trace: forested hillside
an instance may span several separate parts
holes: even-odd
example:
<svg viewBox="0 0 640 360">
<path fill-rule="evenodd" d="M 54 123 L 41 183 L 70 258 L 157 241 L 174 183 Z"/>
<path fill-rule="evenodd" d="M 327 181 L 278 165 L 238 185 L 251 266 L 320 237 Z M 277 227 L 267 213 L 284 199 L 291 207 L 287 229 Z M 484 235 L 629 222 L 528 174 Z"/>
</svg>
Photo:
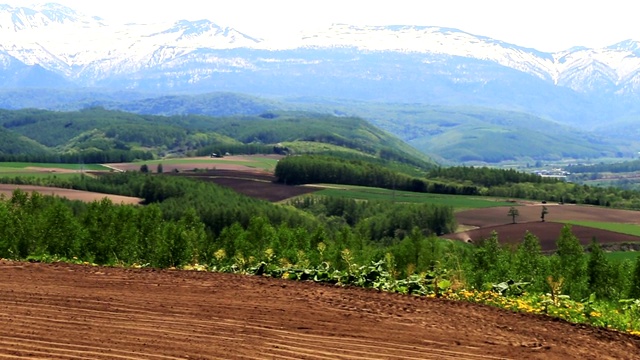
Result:
<svg viewBox="0 0 640 360">
<path fill-rule="evenodd" d="M 632 141 L 627 138 L 607 136 L 602 131 L 592 132 L 587 129 L 580 129 L 547 118 L 543 118 L 522 112 L 474 106 L 453 106 L 405 103 L 388 103 L 353 101 L 329 99 L 320 100 L 290 99 L 286 106 L 293 108 L 304 108 L 315 111 L 354 115 L 365 118 L 377 126 L 399 137 L 422 152 L 436 157 L 444 162 L 455 164 L 466 163 L 496 163 L 515 160 L 522 161 L 592 158 L 623 156 L 631 156 Z"/>
<path fill-rule="evenodd" d="M 16 155 L 21 154 L 36 154 L 41 155 L 48 154 L 49 150 L 45 146 L 18 133 L 13 132 L 1 127 L 0 128 L 0 154 Z"/>
<path fill-rule="evenodd" d="M 555 160 L 564 158 L 583 159 L 595 159 L 603 157 L 629 157 L 636 153 L 634 131 L 631 120 L 593 129 L 577 128 L 575 123 L 568 124 L 514 110 L 473 106 L 416 104 L 412 103 L 391 103 L 323 98 L 263 98 L 235 93 L 218 92 L 194 95 L 164 95 L 130 92 L 103 92 L 93 91 L 86 93 L 71 91 L 3 91 L 0 107 L 7 109 L 34 107 L 58 110 L 79 110 L 98 106 L 107 109 L 136 113 L 141 115 L 226 117 L 239 115 L 251 117 L 284 111 L 300 111 L 334 115 L 340 117 L 350 116 L 362 118 L 410 144 L 421 152 L 448 164 L 471 163 L 494 163 L 504 161 L 534 162 L 538 160 Z M 38 102 L 34 102 L 33 96 L 38 97 Z"/>
<path fill-rule="evenodd" d="M 244 108 L 234 110 L 239 114 L 247 114 L 262 108 L 317 112 L 342 116 L 356 116 L 366 119 L 375 125 L 395 135 L 420 151 L 449 163 L 462 163 L 477 162 L 496 163 L 515 160 L 525 161 L 590 158 L 628 156 L 632 153 L 632 142 L 626 137 L 606 136 L 607 132 L 600 131 L 594 132 L 522 112 L 471 106 L 452 106 L 420 104 L 368 102 L 355 100 L 287 98 L 269 102 L 251 98 L 253 102 L 248 102 L 246 95 L 214 93 L 189 97 L 145 99 L 142 107 L 139 101 L 128 103 L 110 103 L 110 107 L 148 114 L 178 114 L 186 112 L 216 115 L 223 111 L 217 104 L 203 112 L 202 102 L 207 101 L 216 104 L 223 96 L 230 99 L 232 105 L 245 104 Z M 175 107 L 167 106 L 167 102 Z"/>
<path fill-rule="evenodd" d="M 6 139 L 0 147 L 0 160 L 7 161 L 76 162 L 94 163 L 105 162 L 120 162 L 172 155 L 186 156 L 193 155 L 207 155 L 213 152 L 228 152 L 237 153 L 264 151 L 284 153 L 301 152 L 329 152 L 343 156 L 356 156 L 395 162 L 414 168 L 427 169 L 433 166 L 433 161 L 399 139 L 356 117 L 342 117 L 302 112 L 267 112 L 257 115 L 216 117 L 195 115 L 183 116 L 143 115 L 105 109 L 98 107 L 72 112 L 56 112 L 32 109 L 18 110 L 0 110 L 1 136 Z"/>
</svg>

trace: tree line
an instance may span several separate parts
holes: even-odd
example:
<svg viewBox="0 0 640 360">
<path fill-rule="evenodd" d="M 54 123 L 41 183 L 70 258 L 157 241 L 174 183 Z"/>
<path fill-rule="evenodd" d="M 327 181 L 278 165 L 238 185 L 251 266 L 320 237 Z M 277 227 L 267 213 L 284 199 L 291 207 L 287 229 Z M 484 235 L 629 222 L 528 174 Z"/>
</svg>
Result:
<svg viewBox="0 0 640 360">
<path fill-rule="evenodd" d="M 570 165 L 564 168 L 568 171 L 572 173 L 599 173 L 606 172 L 619 173 L 634 172 L 640 170 L 640 160 L 630 160 L 632 161 L 627 161 L 615 163 L 603 163 L 588 165 Z"/>
<path fill-rule="evenodd" d="M 429 170 L 426 176 L 431 179 L 456 180 L 462 182 L 468 181 L 475 185 L 486 187 L 498 186 L 513 183 L 553 184 L 560 181 L 552 178 L 545 178 L 533 173 L 528 173 L 511 169 L 501 169 L 485 167 L 457 166 L 452 167 L 437 167 Z"/>
<path fill-rule="evenodd" d="M 92 150 L 78 151 L 66 153 L 42 153 L 31 154 L 27 153 L 17 154 L 12 154 L 0 153 L 0 162 L 20 162 L 43 163 L 81 164 L 96 164 L 109 163 L 132 162 L 138 160 L 149 160 L 154 159 L 154 155 L 151 151 L 135 150 L 130 150 L 109 149 L 105 150 Z"/>
<path fill-rule="evenodd" d="M 358 201 L 354 199 L 320 196 L 307 196 L 294 199 L 288 203 L 297 208 L 313 214 L 317 218 L 325 219 L 324 224 L 334 224 L 347 225 L 362 233 L 366 233 L 368 238 L 375 242 L 380 242 L 390 244 L 397 240 L 401 240 L 415 228 L 425 235 L 439 235 L 454 232 L 457 226 L 452 206 L 428 204 L 417 204 L 391 203 L 387 201 Z"/>
<path fill-rule="evenodd" d="M 509 169 L 500 169 L 465 167 L 436 168 L 428 172 L 423 176 L 411 175 L 398 171 L 391 167 L 362 158 L 352 160 L 334 156 L 316 155 L 288 156 L 278 162 L 275 173 L 279 182 L 292 185 L 314 183 L 328 183 L 367 186 L 408 191 L 460 195 L 475 195 L 550 201 L 551 202 L 594 205 L 630 209 L 640 209 L 640 192 L 611 187 L 607 188 L 576 184 Z"/>
<path fill-rule="evenodd" d="M 279 161 L 274 172 L 278 182 L 291 185 L 315 183 L 327 183 L 366 186 L 417 192 L 426 192 L 452 194 L 479 195 L 479 188 L 473 185 L 465 185 L 432 181 L 398 172 L 386 166 L 373 162 L 361 160 L 350 160 L 328 156 L 318 155 L 304 155 L 300 156 L 290 156 Z"/>
<path fill-rule="evenodd" d="M 417 226 L 405 232 L 401 224 L 389 226 L 398 230 L 387 233 L 386 241 L 376 241 L 373 237 L 375 230 L 370 227 L 389 214 L 382 204 L 360 208 L 350 201 L 315 199 L 302 206 L 318 220 L 296 224 L 273 217 L 269 211 L 253 213 L 244 224 L 236 218 L 228 218 L 216 233 L 205 220 L 209 215 L 207 208 L 188 206 L 176 213 L 171 199 L 181 199 L 182 194 L 143 206 L 117 205 L 106 199 L 88 204 L 35 193 L 29 194 L 16 190 L 9 199 L 0 198 L 0 257 L 13 259 L 48 258 L 78 259 L 106 265 L 143 265 L 161 268 L 203 263 L 212 267 L 236 265 L 240 262 L 255 265 L 262 261 L 319 266 L 324 261 L 339 269 L 344 269 L 354 264 L 366 264 L 383 260 L 392 262 L 389 266 L 396 278 L 435 271 L 463 284 L 468 288 L 489 289 L 496 283 L 508 280 L 528 283 L 527 290 L 533 292 L 548 292 L 553 285 L 574 299 L 582 299 L 593 293 L 600 299 L 615 301 L 619 299 L 640 297 L 640 256 L 637 261 L 610 262 L 595 239 L 586 254 L 569 226 L 564 227 L 557 239 L 557 251 L 551 255 L 542 254 L 538 238 L 528 232 L 518 245 L 502 245 L 495 234 L 472 245 L 454 241 L 443 240 Z M 446 214 L 446 210 L 423 208 L 413 215 L 421 226 Z M 216 201 L 216 207 L 223 207 L 228 199 Z M 256 208 L 246 203 L 248 213 Z M 404 221 L 405 216 L 399 216 L 393 221 Z"/>
</svg>

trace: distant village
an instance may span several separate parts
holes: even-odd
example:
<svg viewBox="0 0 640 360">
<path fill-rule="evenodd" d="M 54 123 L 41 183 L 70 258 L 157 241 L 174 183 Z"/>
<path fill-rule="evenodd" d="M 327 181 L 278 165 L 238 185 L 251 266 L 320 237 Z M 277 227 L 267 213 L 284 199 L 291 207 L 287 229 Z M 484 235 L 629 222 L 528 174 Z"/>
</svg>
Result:
<svg viewBox="0 0 640 360">
<path fill-rule="evenodd" d="M 560 179 L 566 180 L 566 179 L 571 173 L 560 168 L 555 168 L 551 169 L 548 169 L 536 170 L 532 172 L 543 177 L 557 178 Z"/>
</svg>

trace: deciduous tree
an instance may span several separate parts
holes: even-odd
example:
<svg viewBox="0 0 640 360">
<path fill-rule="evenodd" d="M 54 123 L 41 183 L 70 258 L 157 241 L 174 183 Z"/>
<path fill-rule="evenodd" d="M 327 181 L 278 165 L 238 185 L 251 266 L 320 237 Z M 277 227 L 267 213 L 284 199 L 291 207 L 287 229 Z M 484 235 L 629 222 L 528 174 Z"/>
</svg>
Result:
<svg viewBox="0 0 640 360">
<path fill-rule="evenodd" d="M 516 217 L 520 216 L 519 215 L 519 210 L 514 207 L 510 207 L 509 211 L 508 212 L 508 216 L 512 217 L 512 223 L 515 224 L 516 222 Z"/>
</svg>

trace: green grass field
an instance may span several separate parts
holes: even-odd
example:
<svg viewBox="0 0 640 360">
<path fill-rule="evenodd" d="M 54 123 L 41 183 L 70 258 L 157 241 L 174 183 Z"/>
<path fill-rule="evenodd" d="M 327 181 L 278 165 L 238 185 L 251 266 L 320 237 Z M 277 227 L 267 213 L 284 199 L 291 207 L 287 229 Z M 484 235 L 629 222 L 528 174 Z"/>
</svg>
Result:
<svg viewBox="0 0 640 360">
<path fill-rule="evenodd" d="M 110 169 L 98 164 L 69 164 L 47 163 L 8 162 L 0 162 L 0 178 L 15 178 L 19 177 L 26 178 L 49 178 L 53 177 L 60 178 L 68 178 L 80 176 L 79 175 L 79 171 L 108 171 Z M 78 172 L 64 172 L 69 170 L 78 171 Z M 55 171 L 55 169 L 59 169 L 62 171 Z M 45 169 L 51 169 L 50 171 L 46 171 Z"/>
<path fill-rule="evenodd" d="M 629 235 L 640 236 L 640 225 L 635 224 L 617 223 L 606 222 L 584 221 L 580 221 L 571 220 L 567 221 L 561 221 L 564 223 L 606 230 Z"/>
<path fill-rule="evenodd" d="M 605 255 L 609 261 L 618 263 L 627 260 L 634 262 L 637 260 L 640 255 L 640 252 L 630 251 L 616 251 L 614 252 L 605 252 Z"/>
<path fill-rule="evenodd" d="M 16 162 L 0 162 L 0 175 L 4 175 L 6 173 L 22 173 L 32 171 L 28 168 L 46 168 L 72 170 L 103 171 L 107 171 L 110 169 L 98 164 L 72 164 L 50 163 L 38 163 Z"/>
<path fill-rule="evenodd" d="M 179 165 L 192 164 L 196 167 L 200 168 L 204 168 L 203 164 L 206 162 L 206 164 L 209 168 L 213 168 L 217 164 L 226 164 L 239 165 L 273 171 L 278 161 L 277 159 L 258 156 L 247 156 L 245 161 L 239 160 L 232 160 L 224 158 L 207 158 L 206 160 L 189 158 L 176 158 L 153 160 L 133 162 L 135 164 L 139 164 L 141 165 L 146 164 L 151 167 L 161 163 L 164 165 Z"/>
<path fill-rule="evenodd" d="M 475 196 L 449 195 L 443 194 L 419 193 L 403 191 L 396 191 L 386 189 L 344 185 L 325 185 L 332 188 L 330 188 L 314 193 L 318 195 L 342 197 L 363 200 L 371 200 L 390 201 L 412 203 L 424 203 L 442 205 L 450 205 L 456 210 L 494 207 L 503 206 L 511 206 L 514 204 L 507 202 L 499 201 L 489 198 L 482 198 Z"/>
<path fill-rule="evenodd" d="M 80 173 L 60 173 L 54 172 L 50 173 L 46 172 L 29 172 L 25 171 L 21 172 L 8 172 L 0 171 L 0 178 L 39 178 L 37 179 L 46 178 L 71 178 L 80 176 Z"/>
</svg>

